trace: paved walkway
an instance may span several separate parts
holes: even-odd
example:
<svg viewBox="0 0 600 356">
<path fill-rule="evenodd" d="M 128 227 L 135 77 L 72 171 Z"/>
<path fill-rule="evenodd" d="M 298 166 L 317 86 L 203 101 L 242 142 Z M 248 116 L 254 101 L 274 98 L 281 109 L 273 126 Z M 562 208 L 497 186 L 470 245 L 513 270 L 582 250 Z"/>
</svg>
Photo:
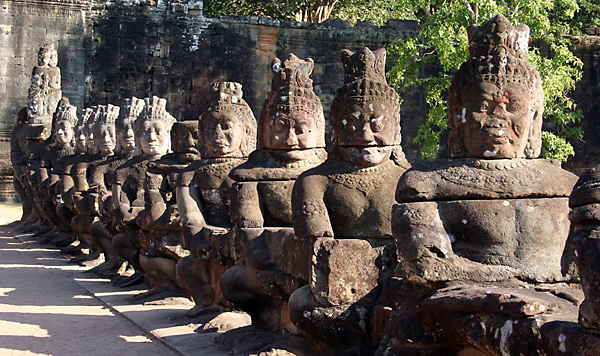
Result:
<svg viewBox="0 0 600 356">
<path fill-rule="evenodd" d="M 55 249 L 38 245 L 30 235 L 13 235 L 9 227 L 0 227 L 0 355 L 84 355 L 88 356 L 101 355 L 157 355 L 216 356 L 225 355 L 214 343 L 215 333 L 198 333 L 193 331 L 201 325 L 191 324 L 182 314 L 191 307 L 189 303 L 172 303 L 173 305 L 132 304 L 128 298 L 142 291 L 134 288 L 124 289 L 113 287 L 108 280 L 98 278 L 85 272 L 85 268 L 66 263 L 68 259 Z M 18 219 L 21 215 L 18 208 L 0 205 L 0 224 Z"/>
</svg>

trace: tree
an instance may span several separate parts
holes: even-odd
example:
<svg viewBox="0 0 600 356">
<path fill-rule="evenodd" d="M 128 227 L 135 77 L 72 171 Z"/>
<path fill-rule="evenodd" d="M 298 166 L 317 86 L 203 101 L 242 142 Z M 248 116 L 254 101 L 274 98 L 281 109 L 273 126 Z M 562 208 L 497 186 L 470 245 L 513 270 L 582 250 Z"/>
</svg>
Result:
<svg viewBox="0 0 600 356">
<path fill-rule="evenodd" d="M 208 0 L 204 2 L 204 14 L 209 17 L 230 16 L 259 16 L 281 20 L 291 20 L 305 22 L 322 22 L 329 18 L 332 10 L 339 0 L 287 0 L 283 1 L 267 0 Z"/>
<path fill-rule="evenodd" d="M 390 56 L 396 60 L 388 76 L 389 82 L 401 92 L 411 86 L 423 86 L 429 108 L 425 123 L 420 126 L 416 141 L 422 145 L 423 158 L 435 158 L 439 150 L 440 138 L 447 128 L 447 102 L 445 96 L 450 85 L 452 75 L 468 57 L 467 27 L 485 21 L 501 12 L 514 24 L 525 23 L 531 28 L 532 45 L 530 49 L 530 59 L 542 76 L 545 95 L 545 127 L 552 130 L 543 133 L 544 157 L 565 160 L 575 152 L 565 138 L 582 136 L 582 131 L 572 125 L 581 119 L 581 112 L 576 110 L 575 103 L 567 95 L 582 76 L 582 63 L 569 49 L 569 41 L 564 34 L 578 33 L 571 25 L 579 8 L 576 0 L 529 0 L 525 1 L 499 0 L 458 1 L 436 0 L 398 0 L 410 14 L 406 17 L 418 19 L 421 31 L 414 37 L 392 43 L 388 48 Z M 442 68 L 438 75 L 425 78 L 419 75 L 425 65 L 437 64 Z"/>
</svg>

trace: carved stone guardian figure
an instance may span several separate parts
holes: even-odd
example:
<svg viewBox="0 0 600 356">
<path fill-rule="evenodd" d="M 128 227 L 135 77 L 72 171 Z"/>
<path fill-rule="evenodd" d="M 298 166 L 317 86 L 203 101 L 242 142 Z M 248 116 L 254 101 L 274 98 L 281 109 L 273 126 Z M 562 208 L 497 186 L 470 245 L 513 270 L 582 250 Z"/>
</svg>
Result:
<svg viewBox="0 0 600 356">
<path fill-rule="evenodd" d="M 32 71 L 31 86 L 29 90 L 27 111 L 28 113 L 29 122 L 33 124 L 50 124 L 52 121 L 52 117 L 62 96 L 60 68 L 57 67 L 58 61 L 58 56 L 53 44 L 46 44 L 38 51 L 38 65 L 34 67 Z"/>
<path fill-rule="evenodd" d="M 214 83 L 206 106 L 201 113 L 198 127 L 200 160 L 192 163 L 179 174 L 176 191 L 178 208 L 182 223 L 182 246 L 190 251 L 190 255 L 179 260 L 176 267 L 177 277 L 195 301 L 196 305 L 187 315 L 193 317 L 221 305 L 227 305 L 219 289 L 219 281 L 223 272 L 233 264 L 230 245 L 230 231 L 233 225 L 229 218 L 230 190 L 233 180 L 228 177 L 230 170 L 244 162 L 256 146 L 256 121 L 248 104 L 242 99 L 242 84 L 231 82 Z"/>
<path fill-rule="evenodd" d="M 74 153 L 73 141 L 74 135 L 74 129 L 78 120 L 75 107 L 69 104 L 68 98 L 62 98 L 57 108 L 53 121 L 53 142 L 47 146 L 41 155 L 39 167 L 39 179 L 38 183 L 39 187 L 36 202 L 44 217 L 56 227 L 57 232 L 48 233 L 43 236 L 40 241 L 45 242 L 49 242 L 58 237 L 58 232 L 68 232 L 71 230 L 69 225 L 64 223 L 56 213 L 56 209 L 60 199 L 60 192 L 56 191 L 59 185 L 59 175 L 54 170 L 55 167 L 59 166 L 59 162 L 62 157 L 70 155 Z"/>
<path fill-rule="evenodd" d="M 296 236 L 313 242 L 309 285 L 296 290 L 289 299 L 290 318 L 296 326 L 336 346 L 351 349 L 360 354 L 371 348 L 373 313 L 375 306 L 382 304 L 383 292 L 395 261 L 391 227 L 391 212 L 394 198 L 389 193 L 395 189 L 397 180 L 409 166 L 401 148 L 399 96 L 385 79 L 385 49 L 372 50 L 365 48 L 358 52 L 342 51 L 341 58 L 344 68 L 344 84 L 337 92 L 331 108 L 331 118 L 333 146 L 326 161 L 321 165 L 303 173 L 295 183 L 292 197 L 293 225 Z"/>
<path fill-rule="evenodd" d="M 119 111 L 119 115 L 115 122 L 117 147 L 114 155 L 108 159 L 99 161 L 90 168 L 90 180 L 88 192 L 88 210 L 90 215 L 98 215 L 98 219 L 92 223 L 90 230 L 91 238 L 104 254 L 105 262 L 91 270 L 98 275 L 114 276 L 124 261 L 114 251 L 112 247 L 112 238 L 118 234 L 118 225 L 112 199 L 112 186 L 115 179 L 115 172 L 123 164 L 134 157 L 136 149 L 136 140 L 133 125 L 145 106 L 145 100 L 132 97 L 125 100 L 123 105 Z"/>
<path fill-rule="evenodd" d="M 287 315 L 287 301 L 292 292 L 309 281 L 312 245 L 310 240 L 295 238 L 292 226 L 292 190 L 295 180 L 301 173 L 322 163 L 326 159 L 325 144 L 325 123 L 322 106 L 312 87 L 312 81 L 309 77 L 314 67 L 312 58 L 304 61 L 291 54 L 285 60 L 275 59 L 271 64 L 273 76 L 272 88 L 264 103 L 259 122 L 259 148 L 252 153 L 247 162 L 233 169 L 229 176 L 237 181 L 232 188 L 231 218 L 235 225 L 234 255 L 237 263 L 222 275 L 221 282 L 223 293 L 228 300 L 251 315 L 253 324 L 259 328 L 275 330 L 290 323 Z"/>
<path fill-rule="evenodd" d="M 96 197 L 100 187 L 105 187 L 106 181 L 102 180 L 103 176 L 99 177 L 95 169 L 106 162 L 114 160 L 117 141 L 115 123 L 119 115 L 120 108 L 110 104 L 106 106 L 102 105 L 98 106 L 98 113 L 92 126 L 86 124 L 89 129 L 86 140 L 92 138 L 98 152 L 96 155 L 90 155 L 90 160 L 83 161 L 76 164 L 77 181 L 73 198 L 74 203 L 79 215 L 73 218 L 72 223 L 73 229 L 81 243 L 90 247 L 89 256 L 79 258 L 82 262 L 86 260 L 92 261 L 100 258 L 100 248 L 91 237 L 91 226 L 100 214 L 100 201 Z"/>
<path fill-rule="evenodd" d="M 176 279 L 176 264 L 178 260 L 189 255 L 189 251 L 182 248 L 181 243 L 181 222 L 176 199 L 175 186 L 180 171 L 192 162 L 199 159 L 197 147 L 198 137 L 198 121 L 183 121 L 174 123 L 171 133 L 171 147 L 173 152 L 164 156 L 160 160 L 149 162 L 144 182 L 145 200 L 145 208 L 142 219 L 142 226 L 140 243 L 143 248 L 140 252 L 140 263 L 146 274 L 151 280 L 152 289 L 137 296 L 136 299 L 143 299 L 163 292 L 178 293 L 179 289 Z"/>
<path fill-rule="evenodd" d="M 394 341 L 393 351 L 401 354 L 408 349 L 420 349 L 424 354 L 457 353 L 478 349 L 490 355 L 515 354 L 524 350 L 540 350 L 547 346 L 539 341 L 547 335 L 544 323 L 570 315 L 577 292 L 558 283 L 574 278 L 567 240 L 569 228 L 567 198 L 576 179 L 574 175 L 562 169 L 557 161 L 540 159 L 543 94 L 540 76 L 528 60 L 529 28 L 525 25 L 514 26 L 501 14 L 482 26 L 473 26 L 469 29 L 470 57 L 454 76 L 450 91 L 449 110 L 449 149 L 452 159 L 425 162 L 406 172 L 398 184 L 392 222 L 400 260 L 396 273 L 404 282 L 387 297 L 395 303 L 396 314 L 387 328 Z M 566 299 L 535 292 L 534 288 L 551 291 L 555 295 L 572 295 Z M 487 333 L 497 329 L 503 336 L 492 337 Z M 522 340 L 532 343 L 526 348 Z"/>
<path fill-rule="evenodd" d="M 145 106 L 134 124 L 135 137 L 141 149 L 141 154 L 132 158 L 117 169 L 112 187 L 112 201 L 118 223 L 121 227 L 121 232 L 112 239 L 112 250 L 134 267 L 135 272 L 133 276 L 117 280 L 117 284 L 125 286 L 141 282 L 144 272 L 139 262 L 139 250 L 143 247 L 140 243 L 140 230 L 142 222 L 137 216 L 145 209 L 144 200 L 145 191 L 144 187 L 145 175 L 149 163 L 158 160 L 167 153 L 170 147 L 170 133 L 172 125 L 177 121 L 166 111 L 166 100 L 155 96 L 145 99 Z"/>
</svg>

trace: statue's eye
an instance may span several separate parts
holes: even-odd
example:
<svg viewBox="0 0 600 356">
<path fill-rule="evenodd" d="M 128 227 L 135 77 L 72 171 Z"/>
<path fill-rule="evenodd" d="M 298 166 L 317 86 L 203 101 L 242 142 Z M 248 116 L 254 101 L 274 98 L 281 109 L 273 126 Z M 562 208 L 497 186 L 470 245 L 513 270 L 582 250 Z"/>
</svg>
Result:
<svg viewBox="0 0 600 356">
<path fill-rule="evenodd" d="M 307 125 L 300 125 L 296 127 L 295 130 L 296 135 L 300 135 L 311 131 Z"/>
<path fill-rule="evenodd" d="M 522 106 L 520 101 L 516 100 L 512 101 L 512 100 L 507 104 L 506 109 L 509 112 L 514 113 L 520 110 Z"/>
<path fill-rule="evenodd" d="M 480 104 L 479 112 L 487 112 L 489 107 L 489 104 L 487 100 L 482 100 Z"/>
</svg>

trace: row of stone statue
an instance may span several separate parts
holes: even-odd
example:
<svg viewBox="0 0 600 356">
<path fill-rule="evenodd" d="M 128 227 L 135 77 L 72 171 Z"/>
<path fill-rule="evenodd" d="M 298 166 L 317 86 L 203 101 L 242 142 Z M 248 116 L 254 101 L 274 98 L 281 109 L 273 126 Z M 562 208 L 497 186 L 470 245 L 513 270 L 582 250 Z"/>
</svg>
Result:
<svg viewBox="0 0 600 356">
<path fill-rule="evenodd" d="M 453 79 L 449 101 L 450 159 L 422 162 L 411 168 L 401 149 L 399 96 L 385 81 L 385 50 L 343 51 L 344 84 L 337 92 L 331 108 L 331 144 L 326 146 L 323 108 L 312 87 L 313 59 L 302 60 L 293 55 L 272 61 L 272 86 L 257 122 L 237 82 L 215 82 L 198 121 L 178 121 L 167 112 L 164 98 L 128 99 L 119 107 L 111 105 L 88 108 L 79 116 L 65 97 L 59 100 L 50 130 L 36 105 L 44 101 L 38 85 L 49 69 L 37 68 L 28 111 L 24 111 L 13 135 L 13 159 L 16 186 L 24 206 L 23 230 L 37 228 L 41 240 L 68 247 L 65 252 L 77 254 L 85 247 L 91 252 L 74 257 L 79 263 L 104 255 L 104 262 L 92 270 L 101 275 L 113 277 L 123 287 L 149 279 L 153 288 L 136 298 L 141 299 L 169 291 L 184 291 L 195 301 L 190 317 L 231 307 L 247 312 L 258 329 L 284 330 L 320 341 L 320 351 L 340 354 L 455 355 L 597 355 L 600 351 L 600 338 L 589 329 L 600 329 L 600 277 L 597 271 L 600 254 L 597 232 L 600 225 L 598 173 L 591 171 L 582 177 L 571 197 L 573 232 L 569 238 L 569 196 L 578 178 L 551 160 L 540 159 L 543 98 L 540 76 L 527 59 L 529 31 L 526 25 L 513 26 L 500 14 L 486 24 L 469 29 L 470 55 Z M 124 261 L 134 273 L 122 274 Z M 44 220 L 52 224 L 44 231 Z"/>
</svg>

